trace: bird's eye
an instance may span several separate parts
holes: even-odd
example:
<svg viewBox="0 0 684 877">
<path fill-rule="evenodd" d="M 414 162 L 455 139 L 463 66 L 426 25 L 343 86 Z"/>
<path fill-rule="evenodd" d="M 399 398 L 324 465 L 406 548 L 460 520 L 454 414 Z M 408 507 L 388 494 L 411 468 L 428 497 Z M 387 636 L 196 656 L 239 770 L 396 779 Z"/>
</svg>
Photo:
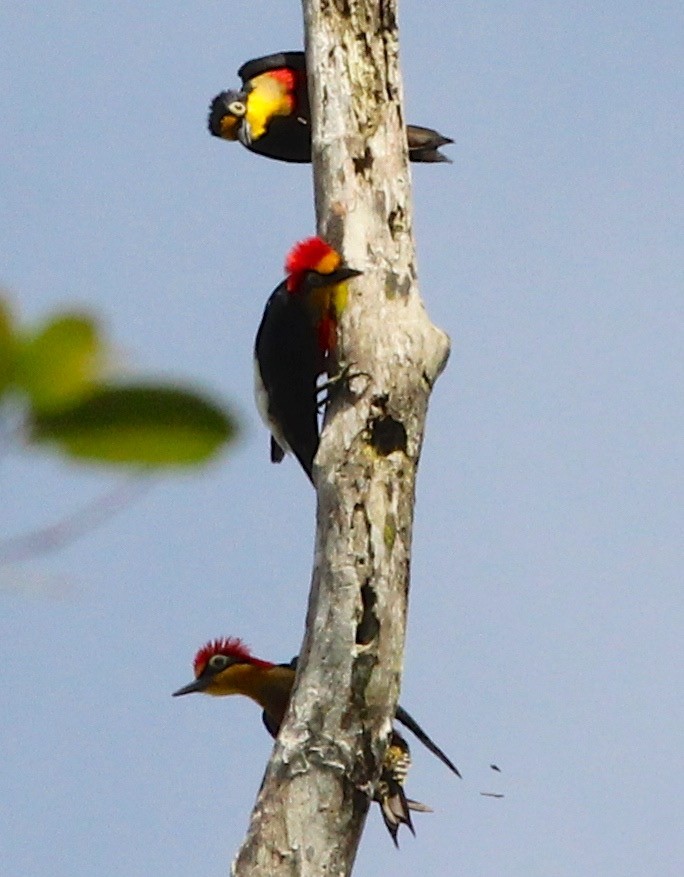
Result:
<svg viewBox="0 0 684 877">
<path fill-rule="evenodd" d="M 327 276 L 316 271 L 311 270 L 305 272 L 303 280 L 303 285 L 308 288 L 313 289 L 327 285 L 329 282 Z"/>
<path fill-rule="evenodd" d="M 246 112 L 246 105 L 241 101 L 236 100 L 228 104 L 227 108 L 229 112 L 233 115 L 237 117 L 243 117 Z"/>
<path fill-rule="evenodd" d="M 217 654 L 212 657 L 209 662 L 209 666 L 213 669 L 217 670 L 221 670 L 228 666 L 229 660 L 226 656 L 221 654 Z"/>
</svg>

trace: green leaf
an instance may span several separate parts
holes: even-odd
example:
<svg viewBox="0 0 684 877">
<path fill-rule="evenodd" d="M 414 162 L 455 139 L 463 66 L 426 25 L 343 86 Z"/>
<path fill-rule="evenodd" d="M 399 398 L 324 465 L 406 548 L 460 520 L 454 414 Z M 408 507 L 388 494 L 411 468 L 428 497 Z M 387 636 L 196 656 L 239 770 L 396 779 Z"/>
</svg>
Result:
<svg viewBox="0 0 684 877">
<path fill-rule="evenodd" d="M 12 319 L 8 303 L 4 299 L 0 298 L 0 397 L 7 388 L 12 378 L 15 364 L 16 346 L 16 338 L 13 330 Z"/>
<path fill-rule="evenodd" d="M 24 340 L 19 358 L 17 378 L 18 384 L 30 397 L 33 406 L 41 411 L 52 411 L 69 407 L 92 391 L 101 369 L 103 354 L 103 348 L 95 322 L 86 315 L 65 313 L 48 322 L 40 331 Z"/>
<path fill-rule="evenodd" d="M 196 464 L 208 460 L 235 436 L 236 426 L 231 416 L 212 402 L 192 392 L 174 387 L 145 386 L 102 388 L 73 407 L 62 411 L 37 413 L 31 418 L 32 438 L 37 443 L 53 443 L 70 456 L 111 464 L 160 466 Z"/>
</svg>

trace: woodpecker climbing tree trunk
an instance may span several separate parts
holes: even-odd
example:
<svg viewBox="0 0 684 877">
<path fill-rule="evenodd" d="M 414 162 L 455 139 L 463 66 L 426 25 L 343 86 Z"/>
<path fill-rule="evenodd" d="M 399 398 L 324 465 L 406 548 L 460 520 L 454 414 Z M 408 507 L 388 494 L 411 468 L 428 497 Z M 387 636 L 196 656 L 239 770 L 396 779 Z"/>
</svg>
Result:
<svg viewBox="0 0 684 877">
<path fill-rule="evenodd" d="M 350 875 L 399 692 L 408 591 L 415 480 L 430 392 L 449 355 L 448 337 L 429 322 L 418 292 L 411 223 L 411 197 L 398 64 L 397 0 L 303 0 L 313 129 L 313 168 L 318 232 L 343 254 L 347 264 L 365 273 L 350 283 L 349 303 L 341 321 L 338 355 L 358 376 L 333 399 L 327 415 L 314 473 L 318 492 L 317 530 L 312 587 L 296 687 L 256 804 L 246 838 L 232 867 L 236 877 L 340 877 Z"/>
</svg>

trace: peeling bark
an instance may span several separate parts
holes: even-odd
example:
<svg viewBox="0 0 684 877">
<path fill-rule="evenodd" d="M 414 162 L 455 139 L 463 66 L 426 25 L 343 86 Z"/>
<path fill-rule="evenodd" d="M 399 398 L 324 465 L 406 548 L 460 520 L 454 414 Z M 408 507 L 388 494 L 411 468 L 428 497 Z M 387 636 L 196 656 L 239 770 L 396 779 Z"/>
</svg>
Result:
<svg viewBox="0 0 684 877">
<path fill-rule="evenodd" d="M 408 592 L 415 480 L 430 392 L 449 355 L 448 337 L 429 322 L 418 292 L 411 225 L 410 181 L 401 100 L 395 0 L 303 0 L 313 127 L 313 165 L 318 232 L 342 253 L 347 264 L 365 273 L 350 283 L 349 303 L 341 321 L 338 356 L 358 374 L 330 405 L 314 469 L 318 494 L 317 531 L 312 587 L 295 691 L 264 779 L 246 838 L 232 868 L 236 877 L 339 877 L 350 874 L 399 694 Z"/>
</svg>

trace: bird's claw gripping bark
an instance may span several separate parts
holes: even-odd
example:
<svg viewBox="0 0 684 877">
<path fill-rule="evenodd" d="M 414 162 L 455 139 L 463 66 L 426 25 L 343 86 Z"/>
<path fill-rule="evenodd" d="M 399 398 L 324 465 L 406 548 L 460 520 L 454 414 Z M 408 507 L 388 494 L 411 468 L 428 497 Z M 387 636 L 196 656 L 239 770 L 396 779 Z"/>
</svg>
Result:
<svg viewBox="0 0 684 877">
<path fill-rule="evenodd" d="M 318 407 L 322 410 L 331 402 L 335 394 L 339 392 L 342 388 L 347 388 L 352 392 L 350 386 L 351 382 L 359 378 L 365 378 L 367 382 L 363 390 L 354 395 L 359 395 L 366 390 L 372 378 L 369 373 L 362 371 L 352 371 L 356 363 L 347 363 L 340 366 L 339 371 L 318 387 L 316 391 L 317 395 L 325 393 L 324 397 L 318 400 Z"/>
</svg>

